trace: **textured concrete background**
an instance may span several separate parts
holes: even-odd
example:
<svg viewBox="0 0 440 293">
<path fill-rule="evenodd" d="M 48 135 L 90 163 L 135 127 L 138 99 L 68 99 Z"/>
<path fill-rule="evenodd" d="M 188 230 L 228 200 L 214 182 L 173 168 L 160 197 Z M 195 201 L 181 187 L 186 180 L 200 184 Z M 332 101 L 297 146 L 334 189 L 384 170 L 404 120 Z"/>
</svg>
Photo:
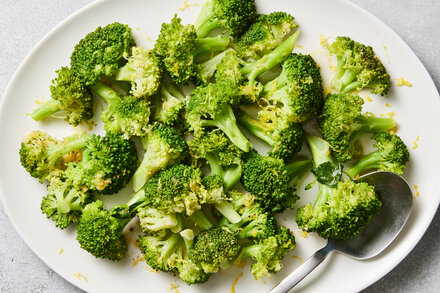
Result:
<svg viewBox="0 0 440 293">
<path fill-rule="evenodd" d="M 2 97 L 9 81 L 19 65 L 41 38 L 58 24 L 75 11 L 92 2 L 92 0 L 0 0 L 0 46 L 1 50 L 0 65 L 0 97 Z M 440 20 L 438 16 L 440 12 L 440 0 L 420 0 L 416 1 L 408 0 L 395 1 L 389 0 L 352 0 L 352 2 L 362 7 L 376 16 L 384 22 L 400 35 L 414 51 L 430 73 L 437 87 L 440 88 Z M 0 203 L 0 292 L 82 292 L 57 275 L 38 258 L 21 239 L 15 231 L 10 222 Z M 433 222 L 420 242 L 407 258 L 385 277 L 363 292 L 438 292 L 438 285 L 440 281 L 440 237 L 438 233 L 440 224 L 440 214 L 438 211 Z"/>
</svg>

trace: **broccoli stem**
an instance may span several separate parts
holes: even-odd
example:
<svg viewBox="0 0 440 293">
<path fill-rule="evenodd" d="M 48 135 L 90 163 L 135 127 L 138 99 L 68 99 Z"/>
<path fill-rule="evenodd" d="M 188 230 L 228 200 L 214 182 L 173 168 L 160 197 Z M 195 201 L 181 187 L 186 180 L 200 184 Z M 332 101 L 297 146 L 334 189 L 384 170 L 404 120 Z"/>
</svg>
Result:
<svg viewBox="0 0 440 293">
<path fill-rule="evenodd" d="M 252 82 L 261 74 L 266 71 L 269 70 L 280 63 L 294 50 L 295 44 L 301 30 L 298 30 L 288 38 L 271 52 L 265 55 L 261 58 L 256 61 L 244 65 L 241 69 L 243 76 Z"/>
<path fill-rule="evenodd" d="M 204 230 L 206 230 L 214 226 L 214 225 L 212 222 L 206 215 L 202 210 L 198 210 L 189 216 L 189 217 L 191 221 L 192 221 L 198 226 Z"/>
<path fill-rule="evenodd" d="M 59 212 L 59 213 L 66 214 L 70 212 L 71 211 L 77 210 L 81 210 L 83 209 L 83 205 L 81 203 L 81 199 L 77 197 L 76 198 L 77 192 L 75 189 L 72 189 L 68 191 L 67 196 L 64 196 L 66 190 L 63 190 L 55 192 L 55 194 L 57 201 L 57 208 Z"/>
<path fill-rule="evenodd" d="M 68 137 L 65 137 L 62 142 L 48 147 L 47 151 L 47 155 L 49 159 L 48 166 L 54 166 L 58 159 L 64 155 L 76 150 L 80 150 L 86 146 L 86 142 L 90 139 L 90 135 L 84 134 L 75 134 Z"/>
<path fill-rule="evenodd" d="M 331 194 L 331 190 L 332 188 L 327 185 L 323 184 L 318 182 L 319 190 L 318 194 L 313 205 L 313 209 L 317 207 L 325 205 L 328 200 L 328 199 Z"/>
<path fill-rule="evenodd" d="M 230 48 L 222 52 L 202 63 L 200 63 L 200 69 L 201 75 L 206 77 L 209 78 L 213 76 L 217 68 L 217 67 L 221 62 L 228 52 L 232 51 L 234 50 Z"/>
<path fill-rule="evenodd" d="M 220 27 L 219 23 L 210 20 L 214 18 L 214 9 L 215 5 L 214 1 L 210 0 L 206 0 L 203 4 L 199 13 L 194 23 L 195 29 L 196 27 L 197 36 L 200 38 L 206 37 L 213 29 Z"/>
<path fill-rule="evenodd" d="M 225 36 L 216 36 L 218 37 L 201 38 L 195 40 L 195 50 L 193 54 L 193 55 L 196 61 L 200 58 L 206 55 L 209 55 L 219 51 L 224 51 L 228 46 L 230 42 L 230 41 L 229 37 Z"/>
<path fill-rule="evenodd" d="M 215 120 L 201 120 L 202 126 L 211 126 L 216 127 L 222 130 L 235 145 L 245 152 L 248 152 L 251 146 L 251 145 L 247 138 L 243 134 L 237 125 L 235 116 L 231 106 L 226 103 L 219 114 L 215 116 Z"/>
<path fill-rule="evenodd" d="M 367 116 L 359 116 L 361 117 L 357 118 L 357 122 L 356 127 L 354 131 L 355 133 L 356 139 L 361 135 L 366 133 L 370 133 L 386 131 L 395 127 L 396 123 L 394 119 L 392 118 L 386 118 Z"/>
<path fill-rule="evenodd" d="M 244 112 L 242 112 L 238 119 L 240 124 L 253 135 L 264 141 L 268 144 L 273 147 L 276 143 L 274 139 L 269 135 L 268 134 L 267 130 L 263 127 L 259 121 L 253 118 L 248 114 Z"/>
<path fill-rule="evenodd" d="M 161 259 L 163 260 L 167 260 L 176 249 L 176 248 L 179 244 L 181 239 L 180 234 L 172 233 L 170 237 L 166 240 L 165 239 L 164 244 L 160 249 L 161 255 Z"/>
<path fill-rule="evenodd" d="M 251 258 L 259 254 L 261 248 L 259 244 L 252 244 L 254 245 L 244 246 L 242 249 L 240 253 L 237 258 L 237 261 L 241 261 L 247 259 L 247 258 Z"/>
<path fill-rule="evenodd" d="M 35 121 L 39 121 L 48 117 L 60 111 L 61 111 L 61 103 L 57 100 L 51 99 L 40 105 L 32 112 L 31 116 Z"/>
<path fill-rule="evenodd" d="M 211 175 L 218 175 L 222 177 L 224 182 L 223 186 L 225 191 L 227 191 L 239 181 L 241 177 L 242 171 L 241 163 L 234 166 L 223 167 L 219 164 L 219 160 L 218 156 L 213 153 L 208 153 L 205 158 L 210 166 L 211 171 Z"/>
<path fill-rule="evenodd" d="M 157 158 L 158 155 L 155 150 L 148 145 L 148 137 L 140 137 L 143 147 L 146 151 L 144 155 L 144 158 L 133 176 L 133 188 L 136 192 L 140 190 L 151 177 L 159 170 L 161 166 L 162 161 Z"/>
<path fill-rule="evenodd" d="M 176 98 L 181 101 L 186 101 L 186 98 L 175 84 L 171 82 L 162 82 L 162 87 L 161 85 L 160 91 L 161 95 L 168 99 L 171 99 Z"/>
<path fill-rule="evenodd" d="M 229 222 L 233 223 L 237 223 L 241 221 L 241 217 L 235 210 L 232 204 L 225 200 L 221 200 L 215 203 L 214 202 L 214 206 Z"/>
<path fill-rule="evenodd" d="M 382 163 L 382 159 L 381 155 L 379 151 L 375 151 L 367 155 L 362 158 L 352 166 L 348 168 L 345 172 L 350 178 L 354 178 L 358 175 L 365 171 L 379 168 L 380 167 Z"/>
<path fill-rule="evenodd" d="M 292 162 L 285 165 L 286 170 L 289 178 L 289 181 L 293 181 L 292 180 L 299 175 L 312 167 L 312 161 L 309 159 L 302 158 L 298 158 Z"/>
<path fill-rule="evenodd" d="M 111 88 L 111 87 L 100 81 L 98 81 L 90 87 L 92 91 L 93 91 L 105 100 L 109 106 L 109 107 L 113 108 L 117 106 L 121 101 L 121 98 L 116 91 Z"/>
<path fill-rule="evenodd" d="M 126 219 L 130 219 L 135 216 L 133 215 L 137 210 L 139 208 L 143 206 L 144 206 L 145 197 L 145 193 L 143 189 L 141 189 L 141 190 L 135 193 L 126 204 L 116 206 L 111 209 L 111 213 L 115 218 Z"/>
<path fill-rule="evenodd" d="M 331 162 L 334 163 L 334 161 L 332 157 L 331 156 L 330 145 L 324 140 L 316 136 L 311 135 L 306 133 L 305 138 L 306 140 L 312 153 L 313 161 L 315 167 L 317 167 L 323 163 L 327 162 Z"/>
</svg>

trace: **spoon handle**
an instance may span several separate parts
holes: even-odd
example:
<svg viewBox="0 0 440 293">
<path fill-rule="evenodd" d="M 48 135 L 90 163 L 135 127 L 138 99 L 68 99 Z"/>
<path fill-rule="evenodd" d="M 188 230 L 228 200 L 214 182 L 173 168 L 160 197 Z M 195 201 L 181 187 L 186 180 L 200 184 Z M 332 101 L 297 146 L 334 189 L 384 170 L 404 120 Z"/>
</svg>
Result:
<svg viewBox="0 0 440 293">
<path fill-rule="evenodd" d="M 301 265 L 295 270 L 291 273 L 275 287 L 269 293 L 286 293 L 299 283 L 303 279 L 314 269 L 320 264 L 333 249 L 332 245 L 329 243 L 323 248 L 317 251 L 308 259 Z"/>
</svg>

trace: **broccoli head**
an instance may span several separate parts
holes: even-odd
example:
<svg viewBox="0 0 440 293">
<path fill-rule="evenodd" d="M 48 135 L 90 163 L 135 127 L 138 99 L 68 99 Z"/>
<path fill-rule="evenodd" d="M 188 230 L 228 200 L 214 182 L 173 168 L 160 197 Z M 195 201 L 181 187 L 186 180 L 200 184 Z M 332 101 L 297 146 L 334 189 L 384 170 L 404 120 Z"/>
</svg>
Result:
<svg viewBox="0 0 440 293">
<path fill-rule="evenodd" d="M 107 211 L 102 201 L 98 200 L 85 206 L 77 226 L 77 239 L 81 247 L 96 257 L 109 259 L 115 261 L 119 261 L 125 257 L 127 250 L 127 244 L 124 236 L 122 232 L 129 220 L 123 219 L 123 220 L 113 217 L 109 211 Z"/>
<path fill-rule="evenodd" d="M 214 273 L 221 269 L 225 268 L 232 263 L 236 256 L 240 251 L 241 248 L 233 232 L 228 227 L 216 226 L 209 229 L 201 231 L 196 237 L 188 253 L 190 260 L 196 264 L 200 265 L 206 273 Z"/>
<path fill-rule="evenodd" d="M 136 44 L 131 35 L 131 30 L 127 25 L 116 22 L 103 27 L 98 27 L 95 31 L 88 34 L 77 44 L 71 56 L 71 60 L 70 64 L 74 75 L 80 79 L 82 83 L 88 86 L 93 85 L 96 81 L 101 80 L 103 76 L 114 77 L 122 66 L 126 63 L 126 59 L 131 53 L 132 47 Z"/>
<path fill-rule="evenodd" d="M 65 160 L 63 156 L 75 151 L 79 151 L 86 146 L 86 142 L 90 137 L 89 135 L 81 134 L 75 134 L 65 138 L 61 141 L 59 141 L 55 138 L 44 132 L 38 131 L 33 131 L 25 137 L 22 143 L 19 151 L 20 161 L 22 165 L 31 176 L 40 179 L 40 182 L 47 180 L 54 176 L 59 176 L 61 172 L 65 169 Z"/>
<path fill-rule="evenodd" d="M 323 137 L 331 146 L 332 152 L 338 161 L 344 162 L 353 158 L 356 148 L 356 144 L 360 136 L 367 133 L 381 132 L 389 130 L 396 126 L 396 124 L 393 118 L 384 118 L 368 116 L 361 113 L 364 101 L 360 96 L 349 94 L 330 94 L 326 97 L 321 116 L 318 120 L 319 129 Z"/>
<path fill-rule="evenodd" d="M 153 102 L 154 104 L 152 108 L 153 112 L 152 119 L 155 121 L 163 123 L 169 125 L 176 125 L 181 122 L 183 117 L 187 101 L 187 98 L 178 87 L 171 82 L 166 82 L 164 81 L 161 86 L 158 93 L 154 98 Z"/>
<path fill-rule="evenodd" d="M 66 112 L 64 119 L 66 121 L 71 125 L 76 126 L 79 124 L 88 122 L 93 116 L 93 112 L 94 108 L 93 103 L 93 99 L 87 87 L 83 85 L 81 81 L 75 76 L 70 68 L 66 67 L 62 67 L 60 70 L 56 71 L 57 77 L 52 80 L 52 84 L 50 87 L 51 99 L 39 105 L 32 113 L 32 118 L 37 121 L 44 119 L 50 116 L 54 116 L 62 111 Z"/>
<path fill-rule="evenodd" d="M 366 171 L 373 170 L 388 171 L 396 173 L 400 175 L 405 171 L 406 165 L 409 160 L 410 155 L 406 146 L 399 136 L 395 134 L 391 134 L 388 132 L 381 132 L 373 135 L 373 139 L 376 141 L 374 145 L 377 149 L 377 150 L 365 156 L 345 171 L 346 174 L 352 178 L 354 178 L 358 175 Z"/>
<path fill-rule="evenodd" d="M 274 49 L 284 41 L 285 37 L 289 35 L 294 29 L 298 27 L 294 20 L 294 17 L 285 12 L 273 12 L 267 15 L 263 14 L 259 15 L 255 21 L 245 33 L 240 38 L 237 45 L 237 51 L 239 56 L 245 60 L 257 60 Z"/>
<path fill-rule="evenodd" d="M 123 134 L 126 139 L 127 139 L 133 136 L 144 136 L 148 128 L 150 113 L 150 102 L 145 99 L 137 98 L 133 96 L 129 96 L 121 97 L 118 93 L 105 83 L 98 81 L 93 85 L 91 87 L 92 91 L 96 93 L 106 101 L 108 105 L 106 109 L 101 114 L 101 119 L 104 123 L 104 129 L 108 132 L 119 134 Z"/>
<path fill-rule="evenodd" d="M 379 94 L 383 96 L 388 93 L 390 86 L 390 77 L 383 64 L 373 51 L 372 47 L 361 44 L 347 37 L 337 37 L 335 41 L 327 46 L 329 52 L 337 57 L 337 63 L 336 72 L 331 83 L 333 88 L 341 92 L 346 93 L 365 88 L 370 88 L 372 93 Z"/>
<path fill-rule="evenodd" d="M 115 76 L 116 80 L 127 81 L 131 83 L 130 93 L 137 98 L 146 98 L 152 96 L 158 91 L 162 77 L 162 69 L 159 60 L 152 51 L 139 46 L 137 47 L 132 47 L 132 53 L 124 67 L 121 68 Z"/>
</svg>

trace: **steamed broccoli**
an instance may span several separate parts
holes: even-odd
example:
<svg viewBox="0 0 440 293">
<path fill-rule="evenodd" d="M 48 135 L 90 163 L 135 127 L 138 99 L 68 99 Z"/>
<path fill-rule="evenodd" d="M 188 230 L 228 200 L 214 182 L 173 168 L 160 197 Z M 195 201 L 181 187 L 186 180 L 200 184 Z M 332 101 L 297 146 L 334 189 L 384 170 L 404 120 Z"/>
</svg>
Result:
<svg viewBox="0 0 440 293">
<path fill-rule="evenodd" d="M 66 228 L 71 222 L 77 222 L 82 213 L 83 208 L 89 203 L 93 202 L 93 195 L 85 189 L 78 186 L 74 186 L 69 180 L 63 180 L 59 177 L 53 177 L 48 188 L 48 194 L 42 199 L 41 206 L 41 210 L 46 216 L 54 221 L 56 226 L 62 229 Z"/>
<path fill-rule="evenodd" d="M 352 178 L 354 178 L 358 175 L 366 171 L 372 170 L 389 171 L 401 175 L 404 171 L 410 155 L 406 146 L 399 136 L 385 132 L 380 133 L 373 134 L 373 139 L 376 141 L 374 145 L 377 149 L 377 150 L 363 157 L 357 162 L 345 171 L 346 174 Z"/>
<path fill-rule="evenodd" d="M 285 161 L 289 161 L 301 150 L 304 140 L 304 131 L 301 123 L 290 122 L 280 117 L 275 117 L 269 121 L 268 120 L 264 121 L 255 119 L 245 112 L 241 112 L 239 116 L 239 122 L 247 131 L 269 144 L 272 148 L 268 155 Z"/>
<path fill-rule="evenodd" d="M 131 179 L 137 167 L 138 155 L 134 143 L 129 140 L 126 140 L 120 135 L 108 133 L 105 137 L 93 135 L 87 141 L 82 153 L 82 160 L 79 162 L 70 162 L 67 168 L 62 175 L 65 179 L 71 181 L 74 186 L 82 187 L 103 194 L 114 194 L 121 190 Z"/>
<path fill-rule="evenodd" d="M 111 212 L 107 211 L 102 201 L 98 200 L 85 206 L 83 210 L 77 226 L 77 239 L 81 247 L 96 257 L 109 259 L 115 261 L 119 261 L 125 257 L 127 250 L 127 244 L 124 236 L 122 232 L 129 220 L 116 218 L 112 216 Z"/>
<path fill-rule="evenodd" d="M 156 173 L 161 170 L 163 170 L 168 166 L 178 163 L 188 155 L 188 147 L 185 141 L 176 130 L 169 126 L 158 123 L 150 127 L 148 133 L 145 137 L 140 137 L 146 151 L 141 164 L 134 175 L 133 180 L 133 189 L 136 191 L 140 190 L 149 179 Z"/>
<path fill-rule="evenodd" d="M 197 39 L 197 35 L 194 26 L 190 25 L 182 25 L 180 17 L 179 19 L 176 14 L 170 23 L 163 23 L 158 38 L 154 47 L 154 52 L 159 58 L 166 72 L 168 72 L 172 80 L 178 85 L 186 84 L 190 81 L 195 79 L 197 75 L 197 65 L 196 61 L 199 62 L 201 57 L 213 57 L 211 55 L 216 52 L 225 50 L 229 44 L 230 40 L 227 36 L 219 36 L 217 37 Z"/>
<path fill-rule="evenodd" d="M 341 92 L 346 93 L 365 88 L 371 89 L 372 93 L 379 94 L 383 96 L 388 93 L 390 86 L 390 77 L 381 61 L 375 54 L 372 47 L 361 44 L 347 37 L 337 37 L 335 41 L 327 46 L 330 54 L 337 56 L 337 62 L 336 73 L 331 82 L 332 87 Z"/>
<path fill-rule="evenodd" d="M 261 205 L 263 209 L 275 213 L 279 213 L 288 208 L 292 209 L 294 204 L 299 196 L 295 193 L 295 189 L 288 184 L 298 175 L 308 169 L 311 163 L 310 160 L 300 159 L 287 164 L 284 163 L 283 160 L 268 156 L 264 157 L 254 151 L 245 161 L 243 167 L 243 174 L 241 181 L 245 189 L 253 194 L 257 197 L 257 202 Z"/>
<path fill-rule="evenodd" d="M 307 135 L 306 139 L 312 152 L 315 169 L 314 173 L 318 180 L 319 186 L 319 191 L 317 196 L 313 205 L 311 203 L 298 209 L 296 221 L 300 229 L 310 232 L 315 232 L 322 237 L 327 238 L 344 239 L 353 238 L 362 231 L 374 215 L 378 213 L 380 209 L 381 203 L 373 187 L 365 183 L 357 183 L 350 180 L 340 181 L 340 169 L 330 155 L 330 146 L 327 142 L 316 136 Z"/>
<path fill-rule="evenodd" d="M 205 159 L 210 166 L 211 174 L 220 176 L 223 180 L 224 190 L 227 191 L 240 180 L 242 172 L 242 161 L 241 159 L 243 152 L 229 140 L 223 132 L 217 131 L 212 131 L 198 138 L 194 138 L 188 142 L 192 157 Z"/>
<path fill-rule="evenodd" d="M 206 273 L 215 273 L 220 269 L 224 269 L 232 263 L 236 256 L 240 251 L 241 248 L 233 232 L 228 227 L 216 226 L 209 229 L 201 231 L 196 237 L 193 244 L 188 252 L 189 258 L 192 262 L 201 266 Z"/>
<path fill-rule="evenodd" d="M 318 120 L 319 129 L 323 137 L 331 146 L 332 152 L 338 161 L 344 162 L 353 158 L 356 148 L 356 144 L 360 136 L 367 133 L 372 133 L 390 130 L 397 125 L 393 118 L 384 118 L 368 116 L 361 113 L 364 101 L 360 96 L 349 94 L 330 94 L 326 97 L 321 116 Z"/>
<path fill-rule="evenodd" d="M 85 147 L 87 139 L 91 139 L 89 135 L 81 134 L 76 134 L 66 137 L 61 141 L 59 141 L 55 138 L 44 132 L 38 131 L 33 131 L 26 136 L 22 143 L 19 151 L 20 161 L 22 165 L 31 176 L 40 179 L 40 182 L 47 180 L 54 176 L 58 176 L 65 168 L 65 160 L 63 156 L 72 152 L 80 150 Z"/>
<path fill-rule="evenodd" d="M 256 12 L 256 8 L 254 0 L 205 0 L 194 24 L 196 28 L 198 37 L 201 38 L 205 37 L 216 28 L 226 28 L 229 34 L 235 38 L 237 38 L 246 31 L 255 19 L 257 15 Z"/>
<path fill-rule="evenodd" d="M 263 90 L 261 99 L 264 106 L 258 115 L 265 121 L 272 121 L 274 117 L 281 117 L 290 122 L 302 122 L 314 117 L 321 112 L 323 101 L 323 92 L 320 69 L 316 63 L 310 55 L 306 55 L 291 53 L 282 63 L 282 70 L 280 75 L 275 79 L 265 84 Z"/>
<path fill-rule="evenodd" d="M 153 111 L 152 120 L 160 122 L 169 125 L 175 125 L 180 122 L 185 110 L 187 98 L 178 87 L 171 82 L 162 82 L 162 84 L 157 95 L 154 97 L 153 104 Z"/>
<path fill-rule="evenodd" d="M 247 31 L 240 38 L 237 45 L 237 51 L 239 56 L 245 60 L 257 60 L 274 49 L 284 41 L 285 37 L 289 35 L 294 29 L 298 27 L 294 20 L 294 17 L 285 12 L 273 12 L 267 15 L 263 14 L 259 15 L 255 21 Z"/>
<path fill-rule="evenodd" d="M 95 31 L 88 34 L 76 45 L 71 57 L 70 65 L 75 76 L 84 84 L 88 86 L 93 85 L 96 81 L 100 80 L 105 76 L 113 78 L 122 66 L 126 63 L 126 59 L 131 53 L 132 47 L 136 44 L 131 35 L 131 29 L 126 25 L 116 22 L 103 27 L 98 27 Z"/>
<path fill-rule="evenodd" d="M 205 135 L 204 127 L 210 127 L 217 128 L 224 132 L 229 139 L 239 148 L 245 152 L 249 151 L 250 144 L 247 138 L 243 135 L 236 122 L 235 116 L 232 109 L 238 103 L 240 99 L 238 87 L 232 81 L 221 81 L 223 82 L 211 83 L 205 86 L 200 86 L 193 90 L 188 105 L 186 118 L 188 123 L 196 138 Z"/>
<path fill-rule="evenodd" d="M 256 241 L 252 244 L 244 247 L 238 256 L 237 261 L 243 260 L 249 257 L 257 262 L 251 265 L 251 271 L 257 281 L 270 273 L 280 271 L 282 268 L 282 260 L 286 254 L 295 248 L 295 237 L 287 227 L 279 227 L 273 235 Z"/>
<path fill-rule="evenodd" d="M 34 120 L 38 121 L 57 114 L 62 111 L 66 112 L 64 120 L 74 126 L 87 122 L 93 117 L 93 112 L 94 108 L 93 103 L 93 99 L 87 87 L 83 85 L 79 79 L 73 75 L 71 68 L 63 67 L 60 70 L 56 71 L 57 77 L 52 80 L 52 84 L 50 87 L 51 99 L 41 104 L 34 109 L 31 116 Z"/>
<path fill-rule="evenodd" d="M 189 285 L 206 282 L 211 274 L 204 272 L 200 265 L 196 264 L 189 259 L 188 253 L 193 242 L 193 232 L 186 233 L 189 229 L 179 234 L 170 232 L 160 233 L 139 237 L 139 244 L 145 256 L 147 264 L 153 269 L 168 272 L 174 272 L 179 274 L 179 277 Z"/>
<path fill-rule="evenodd" d="M 144 136 L 148 128 L 150 112 L 150 102 L 144 99 L 136 98 L 132 96 L 128 96 L 122 97 L 108 85 L 98 80 L 94 85 L 91 86 L 92 91 L 96 93 L 106 101 L 108 105 L 106 109 L 101 114 L 101 119 L 104 123 L 104 129 L 108 132 L 119 134 L 123 134 L 126 139 L 130 138 L 132 136 Z"/>
<path fill-rule="evenodd" d="M 152 51 L 139 46 L 139 47 L 132 47 L 132 55 L 128 59 L 127 64 L 119 70 L 115 76 L 116 80 L 127 81 L 131 83 L 130 93 L 137 98 L 146 98 L 151 96 L 157 92 L 161 83 L 162 71 L 159 60 Z"/>
</svg>

